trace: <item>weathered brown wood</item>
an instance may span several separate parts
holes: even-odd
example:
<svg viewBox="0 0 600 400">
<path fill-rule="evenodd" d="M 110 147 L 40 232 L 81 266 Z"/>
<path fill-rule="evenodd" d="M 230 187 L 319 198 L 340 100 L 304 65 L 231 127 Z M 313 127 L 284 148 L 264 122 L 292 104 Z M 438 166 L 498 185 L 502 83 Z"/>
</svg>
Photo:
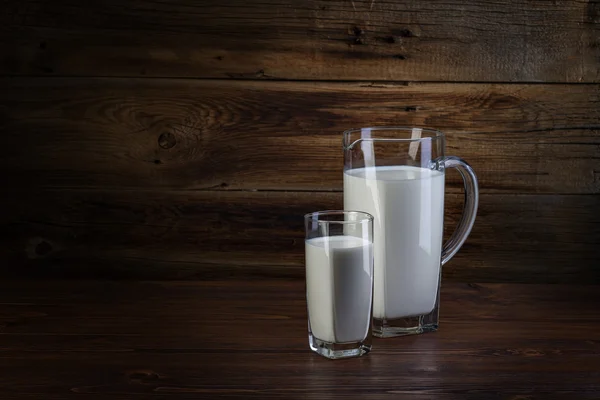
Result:
<svg viewBox="0 0 600 400">
<path fill-rule="evenodd" d="M 342 79 L 456 81 L 599 82 L 600 7 L 596 1 L 565 0 L 551 3 L 533 0 L 502 2 L 492 2 L 479 0 L 444 2 L 354 0 L 350 1 L 295 0 L 253 1 L 196 1 L 160 2 L 143 0 L 107 1 L 100 3 L 66 2 L 40 2 L 32 0 L 6 0 L 0 18 L 0 41 L 3 57 L 0 67 L 1 74 L 40 75 L 151 76 L 268 79 Z"/>
<path fill-rule="evenodd" d="M 212 279 L 238 276 L 251 279 L 272 278 L 303 278 L 304 235 L 302 214 L 319 209 L 337 209 L 342 207 L 342 193 L 319 192 L 157 191 L 57 191 L 23 192 L 0 198 L 0 208 L 5 211 L 1 221 L 0 238 L 0 273 L 4 276 L 73 277 L 155 279 Z M 600 283 L 598 264 L 600 257 L 600 195 L 508 195 L 488 194 L 481 196 L 478 218 L 470 237 L 459 253 L 444 269 L 444 278 L 454 281 Z M 446 201 L 446 230 L 451 232 L 461 214 L 462 194 L 448 194 Z"/>
<path fill-rule="evenodd" d="M 486 284 L 443 284 L 440 330 L 435 333 L 395 339 L 375 339 L 372 353 L 363 358 L 341 361 L 329 361 L 310 352 L 307 345 L 304 283 L 278 280 L 255 282 L 152 283 L 78 282 L 0 282 L 0 375 L 0 396 L 7 400 L 27 398 L 59 399 L 86 396 L 104 400 L 129 399 L 140 396 L 172 399 L 237 398 L 346 398 L 387 399 L 407 395 L 417 399 L 597 399 L 600 395 L 600 288 L 596 286 Z"/>
<path fill-rule="evenodd" d="M 342 165 L 341 132 L 346 128 L 376 125 L 426 125 L 444 130 L 448 135 L 448 153 L 463 157 L 471 163 L 479 176 L 482 191 L 517 193 L 600 193 L 600 85 L 524 85 L 446 84 L 375 85 L 367 83 L 236 82 L 226 81 L 97 79 L 5 79 L 0 81 L 0 136 L 7 151 L 0 160 L 1 175 L 0 182 L 4 188 L 49 187 L 215 189 L 342 190 Z M 448 183 L 455 191 L 461 186 L 457 174 L 450 173 Z"/>
</svg>

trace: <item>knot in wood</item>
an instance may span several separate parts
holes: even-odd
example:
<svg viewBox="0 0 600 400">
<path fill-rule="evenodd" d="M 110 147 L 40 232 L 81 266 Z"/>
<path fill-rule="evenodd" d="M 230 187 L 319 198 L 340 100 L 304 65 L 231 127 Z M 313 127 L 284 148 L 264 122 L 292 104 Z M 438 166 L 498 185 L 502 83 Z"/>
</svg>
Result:
<svg viewBox="0 0 600 400">
<path fill-rule="evenodd" d="M 164 149 L 169 149 L 175 146 L 176 144 L 176 140 L 175 135 L 169 132 L 165 132 L 160 135 L 158 141 L 159 146 Z"/>
<path fill-rule="evenodd" d="M 35 251 L 36 255 L 43 257 L 51 253 L 53 249 L 52 245 L 48 242 L 46 241 L 42 241 L 35 246 Z"/>
</svg>

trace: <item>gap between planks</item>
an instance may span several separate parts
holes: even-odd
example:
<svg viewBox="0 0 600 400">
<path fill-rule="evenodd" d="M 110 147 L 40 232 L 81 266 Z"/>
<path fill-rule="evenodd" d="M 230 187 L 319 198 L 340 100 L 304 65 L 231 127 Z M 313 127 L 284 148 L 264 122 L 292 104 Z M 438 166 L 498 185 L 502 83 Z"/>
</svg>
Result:
<svg viewBox="0 0 600 400">
<path fill-rule="evenodd" d="M 204 81 L 243 82 L 279 82 L 316 83 L 365 84 L 365 87 L 381 88 L 386 86 L 374 86 L 378 85 L 403 86 L 408 86 L 412 84 L 461 84 L 484 85 L 543 85 L 600 86 L 600 82 L 569 82 L 547 81 L 469 81 L 459 80 L 455 81 L 435 80 L 412 80 L 408 81 L 386 80 L 366 80 L 362 79 L 356 80 L 340 79 L 342 80 L 330 79 L 299 79 L 277 78 L 273 77 L 267 78 L 219 78 L 184 76 L 164 76 L 110 75 L 62 75 L 54 74 L 50 75 L 46 74 L 0 74 L 0 79 L 68 79 L 104 79 L 167 80 L 175 80 L 179 81 L 184 80 Z"/>
</svg>

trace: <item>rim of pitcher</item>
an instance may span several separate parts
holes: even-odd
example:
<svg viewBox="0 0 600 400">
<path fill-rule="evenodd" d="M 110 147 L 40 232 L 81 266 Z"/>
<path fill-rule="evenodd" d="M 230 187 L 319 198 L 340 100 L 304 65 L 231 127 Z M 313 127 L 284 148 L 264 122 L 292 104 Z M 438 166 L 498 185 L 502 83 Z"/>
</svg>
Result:
<svg viewBox="0 0 600 400">
<path fill-rule="evenodd" d="M 373 127 L 353 128 L 343 131 L 343 148 L 350 148 L 359 141 L 368 140 L 403 142 L 416 142 L 435 139 L 444 139 L 445 137 L 444 133 L 437 129 L 417 126 L 371 126 Z M 421 133 L 426 132 L 432 136 L 414 138 L 360 138 L 355 140 L 351 143 L 347 143 L 347 139 L 354 133 L 364 131 L 362 130 L 383 131 L 391 131 L 395 130 L 400 131 L 412 131 L 416 129 L 420 129 Z"/>
<path fill-rule="evenodd" d="M 311 219 L 316 221 L 319 223 L 346 224 L 350 224 L 363 223 L 367 221 L 373 222 L 374 218 L 371 214 L 363 211 L 353 210 L 321 210 L 308 213 L 304 215 L 304 219 L 307 220 Z M 338 220 L 327 218 L 329 216 L 345 216 L 350 214 L 354 214 L 360 217 L 359 219 L 352 221 L 342 220 Z"/>
</svg>

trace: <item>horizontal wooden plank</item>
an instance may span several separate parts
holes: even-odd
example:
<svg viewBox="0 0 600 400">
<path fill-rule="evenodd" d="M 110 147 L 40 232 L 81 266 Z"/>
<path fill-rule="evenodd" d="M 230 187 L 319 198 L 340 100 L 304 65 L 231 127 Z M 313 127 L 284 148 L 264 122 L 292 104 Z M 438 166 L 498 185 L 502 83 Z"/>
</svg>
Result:
<svg viewBox="0 0 600 400">
<path fill-rule="evenodd" d="M 7 151 L 0 160 L 0 168 L 11 173 L 0 176 L 0 182 L 5 188 L 58 187 L 121 188 L 317 190 L 341 190 L 343 157 L 340 133 L 347 128 L 377 125 L 425 125 L 447 132 L 448 153 L 462 157 L 471 163 L 479 177 L 482 191 L 517 193 L 600 193 L 600 85 L 533 85 L 433 84 L 385 85 L 362 83 L 257 82 L 196 80 L 59 79 L 0 79 L 0 136 Z M 451 173 L 447 182 L 454 191 L 460 187 L 458 175 Z"/>
<path fill-rule="evenodd" d="M 256 280 L 265 277 L 303 278 L 304 232 L 302 214 L 319 209 L 337 209 L 342 207 L 342 193 L 316 192 L 255 192 L 227 191 L 215 192 L 193 191 L 161 192 L 149 191 L 76 191 L 59 190 L 13 194 L 0 198 L 0 205 L 5 212 L 1 222 L 0 259 L 7 260 L 0 267 L 2 276 L 79 277 L 153 279 L 212 279 L 238 276 Z M 509 195 L 487 194 L 481 196 L 478 218 L 470 237 L 460 252 L 444 269 L 444 278 L 455 281 L 512 282 L 558 282 L 599 283 L 598 262 L 600 258 L 600 212 L 600 195 Z M 462 195 L 449 193 L 446 200 L 446 230 L 453 229 L 462 211 Z"/>
<path fill-rule="evenodd" d="M 209 399 L 222 396 L 237 398 L 364 398 L 377 400 L 408 394 L 417 399 L 489 399 L 526 397 L 530 399 L 596 399 L 600 391 L 600 313 L 597 306 L 600 294 L 597 286 L 489 284 L 442 284 L 440 328 L 436 333 L 392 339 L 374 339 L 373 352 L 359 359 L 331 362 L 311 353 L 307 347 L 305 290 L 303 281 L 233 281 L 221 282 L 103 282 L 81 281 L 60 282 L 0 281 L 0 372 L 3 376 L 0 393 L 3 399 L 39 398 L 52 399 L 81 396 L 110 400 L 146 397 L 177 399 Z"/>
<path fill-rule="evenodd" d="M 3 2 L 3 12 L 0 16 L 1 74 L 46 75 L 201 77 L 265 79 L 330 79 L 451 81 L 598 82 L 600 78 L 599 58 L 600 6 L 594 1 L 566 0 L 550 4 L 534 0 L 504 2 L 475 0 L 463 2 L 380 1 L 366 0 L 342 1 L 316 0 L 230 1 L 226 2 L 181 0 L 175 3 L 146 0 L 104 1 L 100 4 L 62 1 L 49 4 L 32 0 L 8 0 Z"/>
</svg>

